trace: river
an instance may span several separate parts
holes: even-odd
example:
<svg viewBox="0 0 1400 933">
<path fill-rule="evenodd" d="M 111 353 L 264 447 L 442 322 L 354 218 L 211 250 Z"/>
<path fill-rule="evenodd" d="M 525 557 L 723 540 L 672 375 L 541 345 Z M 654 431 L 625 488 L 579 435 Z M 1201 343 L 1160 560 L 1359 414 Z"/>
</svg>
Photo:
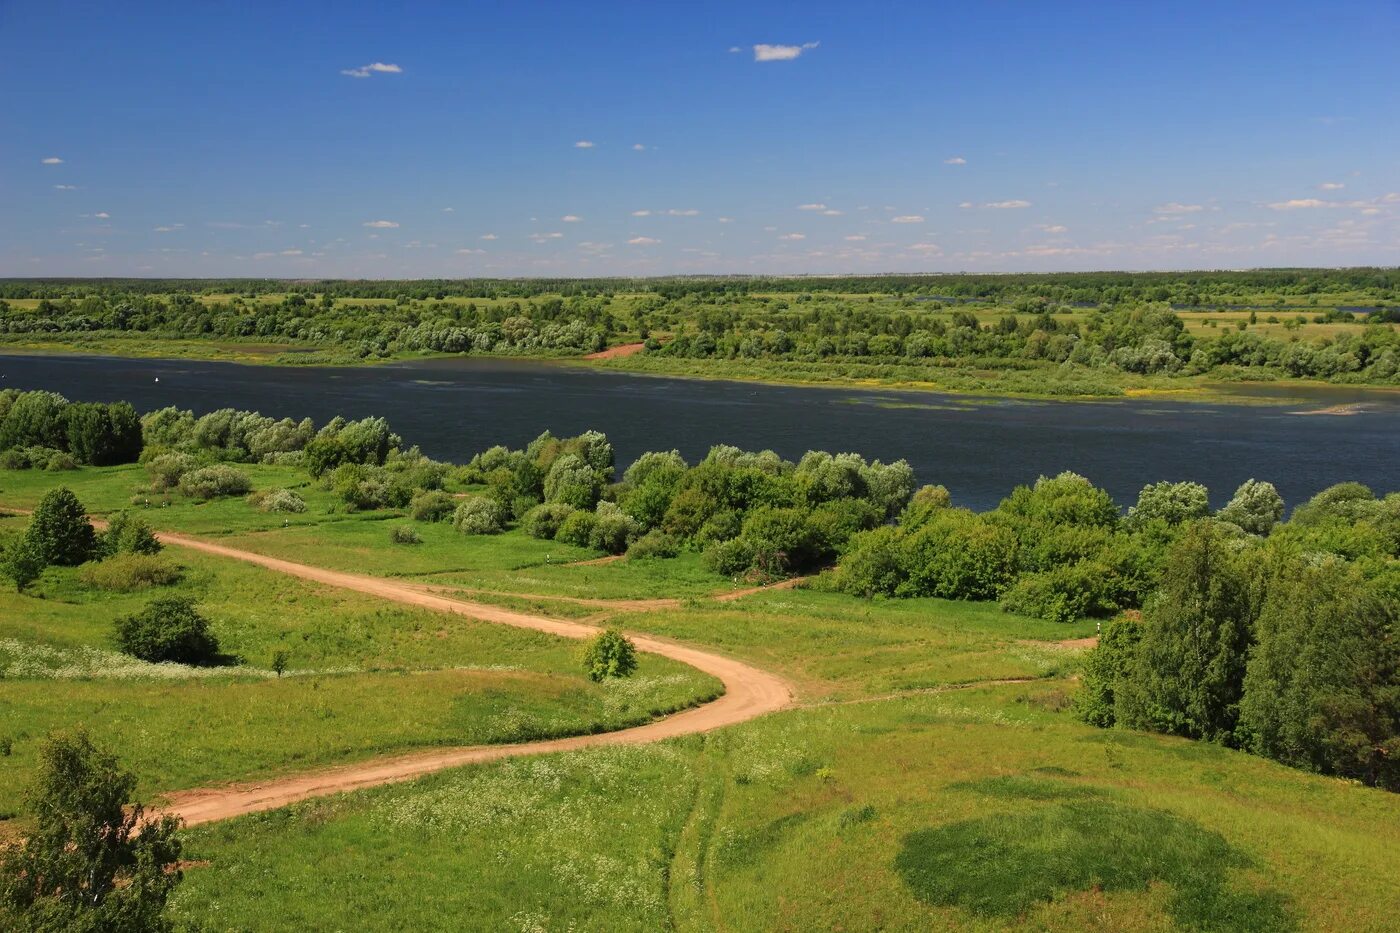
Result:
<svg viewBox="0 0 1400 933">
<path fill-rule="evenodd" d="M 1217 507 L 1249 477 L 1273 481 L 1291 506 L 1337 481 L 1360 480 L 1379 492 L 1400 488 L 1400 393 L 1322 388 L 1286 390 L 1290 399 L 1281 403 L 1276 387 L 1256 385 L 1239 391 L 1258 399 L 1254 405 L 1131 400 L 1060 402 L 977 399 L 929 392 L 798 387 L 636 376 L 549 363 L 456 358 L 353 368 L 271 367 L 212 362 L 79 356 L 0 356 L 0 387 L 55 390 L 76 401 L 130 400 L 142 412 L 172 404 L 201 413 L 224 407 L 256 410 L 275 417 L 385 416 L 397 432 L 432 456 L 460 462 L 492 444 L 522 445 L 547 428 L 560 436 L 597 428 L 613 441 L 620 469 L 642 451 L 677 448 L 692 462 L 716 442 L 774 451 L 793 460 L 809 449 L 857 452 L 871 458 L 909 460 L 921 482 L 947 485 L 957 504 L 989 509 L 1016 485 L 1065 470 L 1077 471 L 1107 489 L 1122 505 L 1130 505 L 1145 482 L 1189 479 L 1206 484 Z M 1348 416 L 1292 413 L 1338 405 L 1354 406 Z"/>
</svg>

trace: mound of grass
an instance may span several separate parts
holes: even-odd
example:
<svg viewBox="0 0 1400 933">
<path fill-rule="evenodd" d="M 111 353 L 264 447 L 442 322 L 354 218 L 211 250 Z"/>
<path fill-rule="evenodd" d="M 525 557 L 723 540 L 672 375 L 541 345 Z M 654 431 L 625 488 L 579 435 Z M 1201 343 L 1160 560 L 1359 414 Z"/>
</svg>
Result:
<svg viewBox="0 0 1400 933">
<path fill-rule="evenodd" d="M 1155 883 L 1166 883 L 1173 889 L 1167 905 L 1174 920 L 1184 928 L 1207 931 L 1291 930 L 1296 927 L 1284 898 L 1274 893 L 1233 889 L 1227 882 L 1233 870 L 1253 867 L 1253 860 L 1215 833 L 1170 813 L 1097 799 L 1061 800 L 1029 811 L 999 813 L 905 834 L 893 866 L 917 898 L 930 905 L 961 907 L 979 916 L 1010 920 L 1039 904 L 1082 891 L 1144 891 Z M 1032 800 L 1047 800 L 1045 781 L 1025 780 L 1023 789 Z M 994 795 L 1006 795 L 1009 788 L 1005 780 L 987 782 Z M 1065 787 L 1067 797 L 1083 793 L 1077 788 Z"/>
</svg>

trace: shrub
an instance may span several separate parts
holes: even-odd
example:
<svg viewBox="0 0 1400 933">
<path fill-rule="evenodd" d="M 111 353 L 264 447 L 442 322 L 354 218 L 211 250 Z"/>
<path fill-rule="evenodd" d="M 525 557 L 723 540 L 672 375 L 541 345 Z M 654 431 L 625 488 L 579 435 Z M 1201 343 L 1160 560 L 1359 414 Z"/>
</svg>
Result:
<svg viewBox="0 0 1400 933">
<path fill-rule="evenodd" d="M 1110 593 L 1112 570 L 1097 561 L 1081 561 L 1076 563 L 1059 565 L 1045 571 L 1022 575 L 1002 596 L 1001 605 L 1004 610 L 1042 618 L 1049 621 L 1067 623 L 1086 616 L 1105 614 L 1118 608 Z"/>
<path fill-rule="evenodd" d="M 907 577 L 898 595 L 917 596 L 934 596 L 952 599 L 996 599 L 1015 577 L 1017 548 L 1016 537 L 1009 529 L 992 523 L 964 509 L 943 509 L 933 514 L 924 526 L 904 539 L 903 560 Z"/>
<path fill-rule="evenodd" d="M 31 584 L 38 579 L 47 565 L 37 545 L 26 535 L 11 542 L 0 558 L 0 570 L 15 583 L 17 592 L 22 592 Z"/>
<path fill-rule="evenodd" d="M 1097 646 L 1085 655 L 1082 668 L 1082 689 L 1076 694 L 1074 702 L 1075 715 L 1084 722 L 1104 728 L 1113 726 L 1116 721 L 1116 694 L 1132 674 L 1135 655 L 1141 636 L 1141 626 L 1137 620 L 1123 616 L 1104 624 Z"/>
<path fill-rule="evenodd" d="M 1219 519 L 1234 525 L 1252 535 L 1266 536 L 1283 516 L 1285 505 L 1283 500 L 1272 483 L 1258 481 L 1250 479 L 1240 486 L 1230 501 L 1218 514 Z"/>
<path fill-rule="evenodd" d="M 55 472 L 72 471 L 78 469 L 79 464 L 75 458 L 69 453 L 58 451 L 53 454 L 48 460 L 44 467 L 46 472 Z"/>
<path fill-rule="evenodd" d="M 751 545 L 740 537 L 726 541 L 717 542 L 706 548 L 702 557 L 704 565 L 712 571 L 724 576 L 733 576 L 747 571 L 754 561 L 754 553 Z"/>
<path fill-rule="evenodd" d="M 565 520 L 576 511 L 573 507 L 562 503 L 547 503 L 535 507 L 523 516 L 522 525 L 527 534 L 534 538 L 550 540 L 555 538 Z"/>
<path fill-rule="evenodd" d="M 671 558 L 675 557 L 679 552 L 679 543 L 675 538 L 659 529 L 655 529 L 634 540 L 628 548 L 626 553 L 629 560 Z"/>
<path fill-rule="evenodd" d="M 581 547 L 588 547 L 596 520 L 595 513 L 587 511 L 578 510 L 567 516 L 560 525 L 556 537 L 559 542 Z"/>
<path fill-rule="evenodd" d="M 171 596 L 156 599 L 138 613 L 120 618 L 115 623 L 116 641 L 121 651 L 151 663 L 174 662 L 196 665 L 210 664 L 217 660 L 219 651 L 217 640 L 208 630 L 208 622 L 196 609 L 189 597 Z"/>
<path fill-rule="evenodd" d="M 22 470 L 31 468 L 31 462 L 23 450 L 19 448 L 12 448 L 0 452 L 0 469 L 13 470 Z"/>
<path fill-rule="evenodd" d="M 596 682 L 612 677 L 626 677 L 635 672 L 637 665 L 635 645 L 617 630 L 607 629 L 602 632 L 590 642 L 584 654 L 583 665 L 590 679 Z"/>
<path fill-rule="evenodd" d="M 115 514 L 109 521 L 106 531 L 102 534 L 100 549 L 102 553 L 109 556 L 120 554 L 141 554 L 152 555 L 158 553 L 162 548 L 149 525 L 142 519 L 124 511 Z"/>
<path fill-rule="evenodd" d="M 166 558 L 145 553 L 122 553 L 100 562 L 91 563 L 83 567 L 79 577 L 85 585 L 98 589 L 115 592 L 129 592 L 156 586 L 167 586 L 178 582 L 182 575 L 179 567 Z"/>
<path fill-rule="evenodd" d="M 1146 485 L 1141 491 L 1136 506 L 1129 509 L 1126 521 L 1129 527 L 1138 528 L 1155 519 L 1160 519 L 1173 526 L 1208 516 L 1210 512 L 1207 488 L 1203 485 L 1191 482 L 1164 482 Z"/>
<path fill-rule="evenodd" d="M 298 493 L 290 489 L 282 488 L 253 492 L 249 497 L 249 503 L 261 511 L 269 513 L 286 513 L 293 514 L 304 513 L 307 507 L 304 498 Z"/>
<path fill-rule="evenodd" d="M 504 530 L 506 518 L 505 508 L 495 499 L 487 496 L 476 496 L 462 501 L 457 507 L 453 516 L 453 527 L 462 534 L 497 534 Z"/>
<path fill-rule="evenodd" d="M 251 482 L 247 474 L 225 464 L 215 464 L 183 474 L 179 480 L 179 488 L 182 493 L 192 498 L 207 500 L 215 498 L 247 494 L 251 488 Z"/>
<path fill-rule="evenodd" d="M 429 490 L 414 496 L 410 502 L 409 513 L 413 520 L 423 522 L 443 522 L 453 515 L 457 505 L 456 500 L 449 494 L 440 490 Z"/>
<path fill-rule="evenodd" d="M 197 460 L 188 454 L 179 452 L 169 452 L 154 457 L 145 465 L 154 491 L 162 491 L 178 487 L 181 476 L 198 468 Z"/>
<path fill-rule="evenodd" d="M 413 527 L 406 525 L 395 525 L 390 532 L 390 541 L 396 544 L 420 544 L 422 541 L 421 537 Z"/>
<path fill-rule="evenodd" d="M 26 536 L 45 565 L 76 566 L 93 557 L 97 550 L 97 541 L 94 529 L 88 520 L 83 506 L 69 489 L 61 487 L 45 494 L 33 514 Z"/>
<path fill-rule="evenodd" d="M 900 527 L 884 526 L 855 536 L 851 541 L 834 575 L 835 587 L 844 592 L 868 598 L 877 595 L 894 596 L 905 577 L 903 548 L 905 533 Z"/>
<path fill-rule="evenodd" d="M 561 456 L 554 462 L 544 480 L 545 501 L 563 503 L 579 509 L 592 509 L 601 491 L 601 484 L 594 469 L 578 455 L 570 453 Z"/>
<path fill-rule="evenodd" d="M 640 527 L 636 520 L 623 512 L 614 502 L 599 502 L 595 514 L 595 521 L 589 536 L 589 546 L 597 550 L 601 550 L 611 554 L 619 554 L 626 550 L 630 540 L 640 532 Z"/>
</svg>

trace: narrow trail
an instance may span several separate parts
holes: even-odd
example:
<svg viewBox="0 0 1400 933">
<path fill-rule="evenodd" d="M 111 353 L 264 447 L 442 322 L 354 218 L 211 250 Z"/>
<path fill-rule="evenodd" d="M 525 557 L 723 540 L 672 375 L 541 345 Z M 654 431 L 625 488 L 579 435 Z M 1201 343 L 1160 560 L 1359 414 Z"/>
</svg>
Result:
<svg viewBox="0 0 1400 933">
<path fill-rule="evenodd" d="M 284 806 L 305 799 L 410 779 L 442 769 L 506 758 L 612 745 L 641 744 L 737 724 L 793 704 L 792 688 L 780 677 L 731 658 L 653 636 L 629 634 L 639 650 L 688 664 L 722 681 L 726 693 L 712 702 L 630 729 L 530 743 L 434 749 L 259 782 L 169 793 L 168 803 L 157 811 L 180 817 L 190 826 Z M 156 535 L 163 543 L 255 564 L 280 573 L 409 605 L 576 639 L 590 638 L 600 630 L 595 626 L 514 611 L 497 606 L 449 598 L 415 584 L 321 568 L 230 547 L 192 536 L 163 532 Z M 724 595 L 737 599 L 738 592 Z"/>
</svg>

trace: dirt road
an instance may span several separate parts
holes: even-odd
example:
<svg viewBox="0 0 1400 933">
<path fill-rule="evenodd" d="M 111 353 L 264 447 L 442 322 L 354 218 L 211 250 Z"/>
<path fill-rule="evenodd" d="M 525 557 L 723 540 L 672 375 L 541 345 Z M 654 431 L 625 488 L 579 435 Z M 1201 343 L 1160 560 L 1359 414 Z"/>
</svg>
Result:
<svg viewBox="0 0 1400 933">
<path fill-rule="evenodd" d="M 727 692 L 713 702 L 634 728 L 614 732 L 529 743 L 431 750 L 266 781 L 173 793 L 160 812 L 176 815 L 192 825 L 274 808 L 308 798 L 411 779 L 436 770 L 505 758 L 609 745 L 640 744 L 736 724 L 792 704 L 791 687 L 779 677 L 733 659 L 652 636 L 632 635 L 638 650 L 666 657 L 692 666 L 721 680 Z M 400 603 L 577 639 L 591 637 L 600 630 L 595 626 L 522 613 L 495 606 L 450 598 L 409 583 L 325 569 L 224 546 L 205 539 L 171 533 L 158 533 L 161 542 L 260 565 L 268 569 L 331 586 L 357 591 Z"/>
</svg>

